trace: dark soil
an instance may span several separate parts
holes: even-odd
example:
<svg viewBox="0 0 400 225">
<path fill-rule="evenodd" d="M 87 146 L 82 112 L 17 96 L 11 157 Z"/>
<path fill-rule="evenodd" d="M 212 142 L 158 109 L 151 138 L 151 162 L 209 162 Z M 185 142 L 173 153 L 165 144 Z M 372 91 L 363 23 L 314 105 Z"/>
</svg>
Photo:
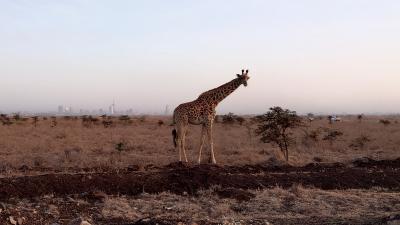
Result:
<svg viewBox="0 0 400 225">
<path fill-rule="evenodd" d="M 175 163 L 162 168 L 153 167 L 149 170 L 141 171 L 135 171 L 132 166 L 122 171 L 103 172 L 99 173 L 61 174 L 49 174 L 37 176 L 28 176 L 5 178 L 0 178 L 0 202 L 14 197 L 21 198 L 32 198 L 49 194 L 57 196 L 64 196 L 74 194 L 92 196 L 92 192 L 101 191 L 107 194 L 121 194 L 134 196 L 144 192 L 153 193 L 168 191 L 178 194 L 196 195 L 198 190 L 210 188 L 217 185 L 221 187 L 220 193 L 221 197 L 237 198 L 239 200 L 246 200 L 252 196 L 245 192 L 235 190 L 259 189 L 279 186 L 286 189 L 296 184 L 300 184 L 306 187 L 314 187 L 326 190 L 337 189 L 368 189 L 376 186 L 393 190 L 400 190 L 400 159 L 380 161 L 362 159 L 354 162 L 350 165 L 346 165 L 338 163 L 331 164 L 315 163 L 300 167 L 285 166 L 279 167 L 272 167 L 260 165 L 236 166 L 223 167 L 212 165 L 191 165 Z"/>
</svg>

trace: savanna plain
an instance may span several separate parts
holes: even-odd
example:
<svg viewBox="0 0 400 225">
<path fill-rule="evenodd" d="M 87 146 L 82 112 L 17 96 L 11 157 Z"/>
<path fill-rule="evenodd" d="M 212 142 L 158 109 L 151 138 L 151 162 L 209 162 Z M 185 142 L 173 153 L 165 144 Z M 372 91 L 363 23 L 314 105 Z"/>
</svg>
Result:
<svg viewBox="0 0 400 225">
<path fill-rule="evenodd" d="M 180 163 L 172 141 L 172 117 L 160 116 L 77 117 L 73 116 L 43 117 L 31 117 L 3 115 L 0 126 L 0 224 L 54 225 L 85 224 L 135 224 L 400 224 L 400 116 L 342 116 L 340 121 L 329 121 L 326 116 L 302 117 L 303 125 L 289 130 L 293 138 L 289 146 L 289 159 L 287 163 L 279 147 L 273 143 L 263 143 L 256 134 L 257 124 L 252 116 L 218 117 L 214 125 L 214 147 L 218 165 L 209 164 L 207 140 L 203 153 L 202 164 L 198 165 L 197 161 L 201 127 L 189 126 L 186 144 L 189 163 Z"/>
</svg>

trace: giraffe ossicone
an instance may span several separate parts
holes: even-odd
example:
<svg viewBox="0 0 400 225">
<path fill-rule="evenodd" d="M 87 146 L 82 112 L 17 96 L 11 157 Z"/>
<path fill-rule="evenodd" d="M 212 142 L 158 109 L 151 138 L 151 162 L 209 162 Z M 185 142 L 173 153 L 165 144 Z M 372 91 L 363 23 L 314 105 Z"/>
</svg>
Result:
<svg viewBox="0 0 400 225">
<path fill-rule="evenodd" d="M 229 82 L 211 90 L 204 92 L 194 101 L 181 104 L 174 110 L 173 121 L 175 128 L 172 132 L 175 148 L 178 148 L 179 154 L 179 161 L 185 160 L 185 162 L 188 162 L 185 148 L 185 142 L 187 130 L 189 124 L 198 125 L 202 126 L 201 136 L 199 150 L 198 163 L 201 164 L 201 156 L 202 150 L 206 136 L 208 137 L 210 147 L 211 161 L 212 163 L 216 164 L 216 162 L 213 145 L 213 124 L 216 114 L 215 109 L 219 103 L 237 89 L 241 85 L 247 86 L 247 82 L 250 77 L 248 75 L 248 71 L 243 69 L 241 74 L 237 74 L 237 77 Z"/>
</svg>

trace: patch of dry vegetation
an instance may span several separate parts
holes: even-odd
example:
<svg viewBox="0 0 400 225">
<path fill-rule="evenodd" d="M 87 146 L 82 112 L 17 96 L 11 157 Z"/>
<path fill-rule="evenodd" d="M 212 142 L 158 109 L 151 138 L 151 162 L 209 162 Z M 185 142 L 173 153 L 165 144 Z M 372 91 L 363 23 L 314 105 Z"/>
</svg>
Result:
<svg viewBox="0 0 400 225">
<path fill-rule="evenodd" d="M 100 118 L 89 125 L 82 124 L 82 119 L 73 117 L 67 118 L 35 119 L 12 121 L 12 125 L 0 125 L 0 171 L 4 172 L 21 167 L 52 168 L 61 171 L 68 168 L 86 168 L 95 167 L 116 168 L 125 167 L 133 164 L 141 166 L 152 164 L 159 166 L 165 165 L 177 160 L 178 154 L 173 147 L 171 133 L 171 117 L 151 117 L 147 116 L 130 118 Z M 342 117 L 342 122 L 329 123 L 325 118 L 315 119 L 306 127 L 293 130 L 294 136 L 294 143 L 290 150 L 290 163 L 296 165 L 303 165 L 310 162 L 317 161 L 329 162 L 336 161 L 346 161 L 361 157 L 370 157 L 375 159 L 400 158 L 400 124 L 396 123 L 399 117 L 380 117 L 364 116 L 361 121 L 355 116 Z M 233 165 L 263 163 L 271 157 L 283 158 L 278 147 L 267 143 L 261 143 L 254 133 L 257 126 L 249 117 L 243 117 L 244 121 L 228 123 L 215 123 L 214 141 L 217 159 L 219 163 Z M 190 161 L 195 162 L 197 157 L 200 133 L 200 126 L 191 126 L 188 133 L 187 150 Z M 384 119 L 392 122 L 388 125 L 384 125 L 378 121 Z M 112 125 L 103 126 L 103 120 Z M 334 131 L 342 134 L 333 136 Z"/>
<path fill-rule="evenodd" d="M 169 193 L 163 193 L 152 195 L 144 193 L 136 197 L 116 196 L 107 196 L 103 201 L 87 201 L 76 197 L 58 198 L 51 196 L 44 196 L 35 200 L 19 199 L 0 205 L 3 211 L 0 215 L 0 223 L 11 215 L 17 218 L 22 218 L 35 224 L 50 224 L 56 221 L 66 225 L 65 221 L 70 221 L 78 216 L 91 219 L 94 224 L 108 224 L 112 221 L 117 222 L 132 222 L 147 218 L 156 219 L 160 221 L 179 221 L 189 224 L 195 222 L 199 224 L 218 223 L 233 224 L 239 221 L 243 224 L 250 224 L 249 221 L 264 221 L 263 224 L 268 221 L 274 224 L 288 224 L 288 221 L 298 221 L 293 224 L 309 224 L 311 218 L 316 221 L 325 221 L 329 224 L 334 224 L 335 221 L 345 221 L 356 220 L 365 222 L 372 218 L 384 218 L 396 215 L 400 212 L 400 193 L 397 193 L 379 189 L 365 190 L 325 191 L 317 189 L 309 189 L 298 186 L 294 186 L 286 190 L 279 187 L 251 192 L 256 196 L 249 201 L 241 202 L 231 199 L 220 199 L 213 189 L 201 191 L 197 197 L 177 195 Z"/>
<path fill-rule="evenodd" d="M 176 195 L 169 193 L 163 193 L 156 195 L 144 194 L 135 199 L 123 197 L 110 197 L 103 205 L 103 210 L 108 212 L 110 207 L 114 209 L 116 205 L 123 205 L 114 215 L 104 214 L 102 216 L 109 217 L 122 216 L 131 214 L 140 215 L 144 218 L 158 218 L 166 220 L 170 220 L 190 222 L 205 221 L 217 222 L 230 221 L 247 221 L 256 219 L 268 221 L 298 219 L 303 219 L 312 217 L 344 219 L 368 217 L 383 217 L 392 215 L 400 211 L 400 193 L 390 192 L 382 190 L 367 190 L 327 191 L 316 189 L 307 189 L 300 186 L 295 186 L 287 190 L 278 187 L 276 188 L 253 192 L 256 197 L 246 202 L 240 202 L 230 199 L 221 199 L 211 190 L 202 191 L 198 197 L 193 197 Z"/>
</svg>

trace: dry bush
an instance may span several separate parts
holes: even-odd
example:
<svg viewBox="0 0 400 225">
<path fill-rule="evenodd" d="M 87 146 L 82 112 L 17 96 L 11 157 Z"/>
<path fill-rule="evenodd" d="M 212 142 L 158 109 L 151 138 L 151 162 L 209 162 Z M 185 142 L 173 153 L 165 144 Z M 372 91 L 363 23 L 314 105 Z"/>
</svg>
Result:
<svg viewBox="0 0 400 225">
<path fill-rule="evenodd" d="M 222 116 L 222 123 L 225 124 L 233 124 L 235 121 L 236 117 L 233 113 L 229 113 L 227 114 Z"/>
<path fill-rule="evenodd" d="M 307 129 L 303 129 L 304 134 L 302 140 L 303 145 L 307 147 L 311 147 L 309 146 L 314 145 L 320 140 L 321 130 L 319 129 L 317 129 L 309 131 Z"/>
<path fill-rule="evenodd" d="M 112 120 L 110 120 L 106 119 L 102 121 L 102 123 L 104 127 L 105 128 L 109 128 L 114 126 L 112 125 L 114 125 Z"/>
<path fill-rule="evenodd" d="M 243 124 L 246 120 L 244 117 L 238 116 L 237 115 L 236 120 L 240 125 L 244 125 Z"/>
<path fill-rule="evenodd" d="M 122 115 L 118 118 L 119 120 L 120 121 L 121 121 L 123 125 L 128 125 L 132 123 L 132 122 L 131 118 L 127 115 Z"/>
<path fill-rule="evenodd" d="M 341 136 L 343 135 L 343 132 L 336 130 L 327 129 L 326 132 L 325 137 L 324 135 L 323 140 L 328 141 L 332 144 L 335 141 Z"/>
<path fill-rule="evenodd" d="M 385 126 L 387 126 L 391 124 L 392 123 L 388 120 L 386 119 L 382 119 L 378 121 Z"/>
<path fill-rule="evenodd" d="M 367 143 L 371 142 L 370 138 L 369 137 L 365 135 L 361 135 L 359 138 L 358 136 L 355 140 L 354 138 L 353 142 L 348 146 L 354 149 L 364 149 L 367 144 Z"/>
</svg>

